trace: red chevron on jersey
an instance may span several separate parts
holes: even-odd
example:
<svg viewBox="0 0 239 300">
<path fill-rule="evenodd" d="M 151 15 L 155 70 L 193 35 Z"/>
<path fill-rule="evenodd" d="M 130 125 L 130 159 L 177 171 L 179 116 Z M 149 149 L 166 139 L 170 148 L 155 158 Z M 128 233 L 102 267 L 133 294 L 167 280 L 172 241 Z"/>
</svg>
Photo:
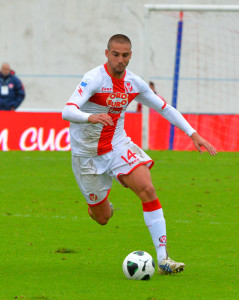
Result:
<svg viewBox="0 0 239 300">
<path fill-rule="evenodd" d="M 107 106 L 107 102 L 106 102 L 110 94 L 111 93 L 97 93 L 93 95 L 89 100 L 89 101 L 97 104 L 103 106 Z"/>
<path fill-rule="evenodd" d="M 71 122 L 70 127 L 71 146 L 73 154 L 88 157 L 99 155 L 109 152 L 117 145 L 122 142 L 130 140 L 124 129 L 124 123 L 125 113 L 128 106 L 136 97 L 141 103 L 150 104 L 157 106 L 161 109 L 165 107 L 163 100 L 155 95 L 148 86 L 142 79 L 126 69 L 122 79 L 118 79 L 111 76 L 107 68 L 107 63 L 91 70 L 85 74 L 81 82 L 87 82 L 86 85 L 79 84 L 75 91 L 69 100 L 68 104 L 74 105 L 85 113 L 97 115 L 100 114 L 107 114 L 113 119 L 113 126 L 108 125 L 106 126 L 100 123 L 94 124 L 87 122 L 77 123 Z"/>
<path fill-rule="evenodd" d="M 131 102 L 139 93 L 131 93 L 129 94 L 125 93 L 121 93 L 117 92 L 119 93 L 97 93 L 92 96 L 89 100 L 89 101 L 97 104 L 102 106 L 106 106 L 119 108 L 124 107 L 126 108 Z"/>
</svg>

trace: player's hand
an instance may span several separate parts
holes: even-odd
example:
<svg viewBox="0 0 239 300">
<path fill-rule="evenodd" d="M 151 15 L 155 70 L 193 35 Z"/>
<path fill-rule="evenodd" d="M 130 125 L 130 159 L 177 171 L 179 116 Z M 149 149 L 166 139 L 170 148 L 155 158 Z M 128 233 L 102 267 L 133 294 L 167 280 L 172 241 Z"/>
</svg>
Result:
<svg viewBox="0 0 239 300">
<path fill-rule="evenodd" d="M 114 125 L 112 118 L 107 114 L 103 113 L 95 115 L 91 115 L 88 119 L 89 122 L 95 124 L 99 123 L 105 126 L 109 125 L 112 126 Z"/>
<path fill-rule="evenodd" d="M 209 143 L 196 132 L 194 132 L 191 137 L 196 148 L 202 155 L 203 151 L 201 148 L 203 146 L 209 153 L 211 155 L 215 156 L 217 154 L 217 150 Z"/>
</svg>

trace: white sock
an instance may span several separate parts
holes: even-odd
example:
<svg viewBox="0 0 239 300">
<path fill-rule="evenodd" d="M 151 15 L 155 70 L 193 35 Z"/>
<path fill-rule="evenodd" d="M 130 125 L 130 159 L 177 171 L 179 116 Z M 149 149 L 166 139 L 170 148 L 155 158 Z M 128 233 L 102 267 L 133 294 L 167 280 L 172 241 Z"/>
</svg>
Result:
<svg viewBox="0 0 239 300">
<path fill-rule="evenodd" d="M 141 203 L 143 204 L 143 211 L 145 223 L 149 230 L 156 250 L 158 263 L 159 263 L 164 259 L 166 258 L 166 226 L 162 208 L 160 203 L 158 199 L 155 200 L 150 202 L 145 203 Z"/>
</svg>

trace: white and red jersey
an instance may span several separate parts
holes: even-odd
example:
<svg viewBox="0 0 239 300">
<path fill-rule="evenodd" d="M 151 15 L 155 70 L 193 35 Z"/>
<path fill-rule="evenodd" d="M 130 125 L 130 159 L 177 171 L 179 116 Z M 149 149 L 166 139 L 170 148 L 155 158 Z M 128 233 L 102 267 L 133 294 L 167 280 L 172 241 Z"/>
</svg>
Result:
<svg viewBox="0 0 239 300">
<path fill-rule="evenodd" d="M 167 107 L 173 108 L 165 102 L 162 98 L 154 94 L 145 81 L 126 69 L 123 79 L 117 79 L 111 76 L 107 69 L 107 63 L 95 68 L 84 75 L 82 81 L 77 87 L 67 104 L 73 106 L 83 112 L 90 114 L 96 114 L 105 113 L 111 116 L 114 126 L 103 126 L 101 123 L 93 124 L 86 121 L 82 122 L 75 122 L 70 117 L 65 119 L 71 120 L 70 129 L 71 146 L 73 154 L 88 157 L 105 154 L 125 140 L 130 139 L 127 135 L 124 129 L 124 118 L 127 107 L 133 99 L 152 108 L 164 115 L 163 111 L 167 111 Z M 184 118 L 185 123 L 183 130 L 190 135 L 193 130 Z M 170 121 L 169 117 L 165 116 Z"/>
</svg>

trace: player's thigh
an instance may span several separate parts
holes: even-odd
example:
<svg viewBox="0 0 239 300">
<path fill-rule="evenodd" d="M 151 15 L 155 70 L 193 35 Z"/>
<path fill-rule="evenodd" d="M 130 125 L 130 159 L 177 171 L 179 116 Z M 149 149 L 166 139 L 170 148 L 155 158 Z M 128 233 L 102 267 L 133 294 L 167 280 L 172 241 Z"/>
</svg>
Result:
<svg viewBox="0 0 239 300">
<path fill-rule="evenodd" d="M 125 175 L 120 175 L 120 180 L 128 187 L 138 195 L 142 200 L 143 201 L 151 201 L 156 199 L 157 197 L 155 189 L 152 182 L 151 175 L 149 169 L 147 165 L 141 165 L 136 168 L 130 173 Z"/>
<path fill-rule="evenodd" d="M 131 141 L 124 144 L 119 148 L 115 150 L 113 163 L 112 163 L 110 172 L 109 173 L 113 178 L 124 186 L 126 187 L 128 186 L 122 179 L 124 175 L 129 175 L 141 166 L 144 166 L 148 169 L 152 167 L 154 163 L 152 159 L 139 147 Z"/>
<path fill-rule="evenodd" d="M 110 175 L 124 186 L 128 187 L 136 193 L 140 198 L 143 202 L 155 200 L 157 198 L 155 190 L 153 186 L 149 169 L 153 166 L 154 162 L 144 151 L 131 141 L 126 143 L 116 150 L 114 156 L 114 162 L 110 171 Z"/>
<path fill-rule="evenodd" d="M 112 186 L 112 179 L 107 173 L 99 174 L 85 174 L 82 170 L 80 163 L 80 159 L 77 157 L 72 156 L 72 167 L 75 178 L 80 189 L 89 206 L 94 207 L 99 205 L 105 201 L 106 201 L 109 193 Z"/>
<path fill-rule="evenodd" d="M 147 166 L 148 165 L 140 165 L 131 172 L 128 174 L 120 175 L 120 179 L 127 187 L 131 188 L 135 187 L 135 188 L 139 189 L 147 184 L 152 182 L 150 172 Z"/>
</svg>

